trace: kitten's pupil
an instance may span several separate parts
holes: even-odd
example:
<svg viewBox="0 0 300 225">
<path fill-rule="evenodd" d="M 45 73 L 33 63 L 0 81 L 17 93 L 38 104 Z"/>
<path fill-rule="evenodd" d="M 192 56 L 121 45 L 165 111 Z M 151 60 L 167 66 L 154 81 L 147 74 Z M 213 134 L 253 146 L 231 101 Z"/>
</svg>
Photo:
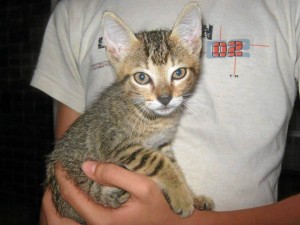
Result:
<svg viewBox="0 0 300 225">
<path fill-rule="evenodd" d="M 144 73 L 140 73 L 139 78 L 140 80 L 144 81 L 145 79 L 145 74 Z"/>
</svg>

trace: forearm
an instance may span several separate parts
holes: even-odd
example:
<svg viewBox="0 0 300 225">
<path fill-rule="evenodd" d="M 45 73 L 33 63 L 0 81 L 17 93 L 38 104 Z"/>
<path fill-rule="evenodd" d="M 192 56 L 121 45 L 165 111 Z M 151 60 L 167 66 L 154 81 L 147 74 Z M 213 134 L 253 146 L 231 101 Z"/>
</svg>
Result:
<svg viewBox="0 0 300 225">
<path fill-rule="evenodd" d="M 71 125 L 80 115 L 81 114 L 62 103 L 57 101 L 55 101 L 56 107 L 56 112 L 55 131 L 55 139 L 58 140 L 63 136 L 65 132 Z"/>
<path fill-rule="evenodd" d="M 193 225 L 201 224 L 210 225 L 274 225 L 300 225 L 300 194 L 294 196 L 274 204 L 266 206 L 250 209 L 240 210 L 228 212 L 214 212 L 196 211 L 193 216 L 185 220 L 184 220 L 182 224 Z"/>
</svg>

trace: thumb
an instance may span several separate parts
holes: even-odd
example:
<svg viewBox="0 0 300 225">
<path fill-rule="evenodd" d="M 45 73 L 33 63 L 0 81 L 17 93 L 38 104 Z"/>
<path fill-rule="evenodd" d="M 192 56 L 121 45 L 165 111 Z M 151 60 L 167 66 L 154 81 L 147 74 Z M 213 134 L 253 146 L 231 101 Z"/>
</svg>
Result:
<svg viewBox="0 0 300 225">
<path fill-rule="evenodd" d="M 94 179 L 95 177 L 95 175 L 94 174 L 97 166 L 97 162 L 95 161 L 87 161 L 83 163 L 81 167 L 84 172 L 89 178 Z"/>
</svg>

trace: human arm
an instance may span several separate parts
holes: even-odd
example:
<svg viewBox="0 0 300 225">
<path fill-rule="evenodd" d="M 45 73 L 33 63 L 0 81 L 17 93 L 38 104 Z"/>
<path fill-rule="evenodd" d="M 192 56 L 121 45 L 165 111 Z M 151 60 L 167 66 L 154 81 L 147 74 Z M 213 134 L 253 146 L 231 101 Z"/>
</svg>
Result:
<svg viewBox="0 0 300 225">
<path fill-rule="evenodd" d="M 56 107 L 56 113 L 55 128 L 54 132 L 55 136 L 55 140 L 59 140 L 63 136 L 65 132 L 71 125 L 81 114 L 73 109 L 62 103 L 57 101 L 55 101 Z"/>
</svg>

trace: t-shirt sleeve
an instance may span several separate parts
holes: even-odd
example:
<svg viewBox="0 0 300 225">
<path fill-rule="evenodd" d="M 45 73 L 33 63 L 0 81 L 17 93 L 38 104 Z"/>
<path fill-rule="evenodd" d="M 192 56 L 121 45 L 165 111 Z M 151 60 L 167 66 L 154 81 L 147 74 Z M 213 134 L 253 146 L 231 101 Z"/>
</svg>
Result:
<svg viewBox="0 0 300 225">
<path fill-rule="evenodd" d="M 78 31 L 73 32 L 70 20 L 70 16 L 67 7 L 66 2 L 62 1 L 57 6 L 50 18 L 45 33 L 39 58 L 31 83 L 31 85 L 39 89 L 58 101 L 59 101 L 81 113 L 84 111 L 85 105 L 85 92 L 83 83 L 78 68 L 78 52 L 75 46 L 79 46 L 80 40 L 80 35 L 78 35 Z"/>
</svg>

